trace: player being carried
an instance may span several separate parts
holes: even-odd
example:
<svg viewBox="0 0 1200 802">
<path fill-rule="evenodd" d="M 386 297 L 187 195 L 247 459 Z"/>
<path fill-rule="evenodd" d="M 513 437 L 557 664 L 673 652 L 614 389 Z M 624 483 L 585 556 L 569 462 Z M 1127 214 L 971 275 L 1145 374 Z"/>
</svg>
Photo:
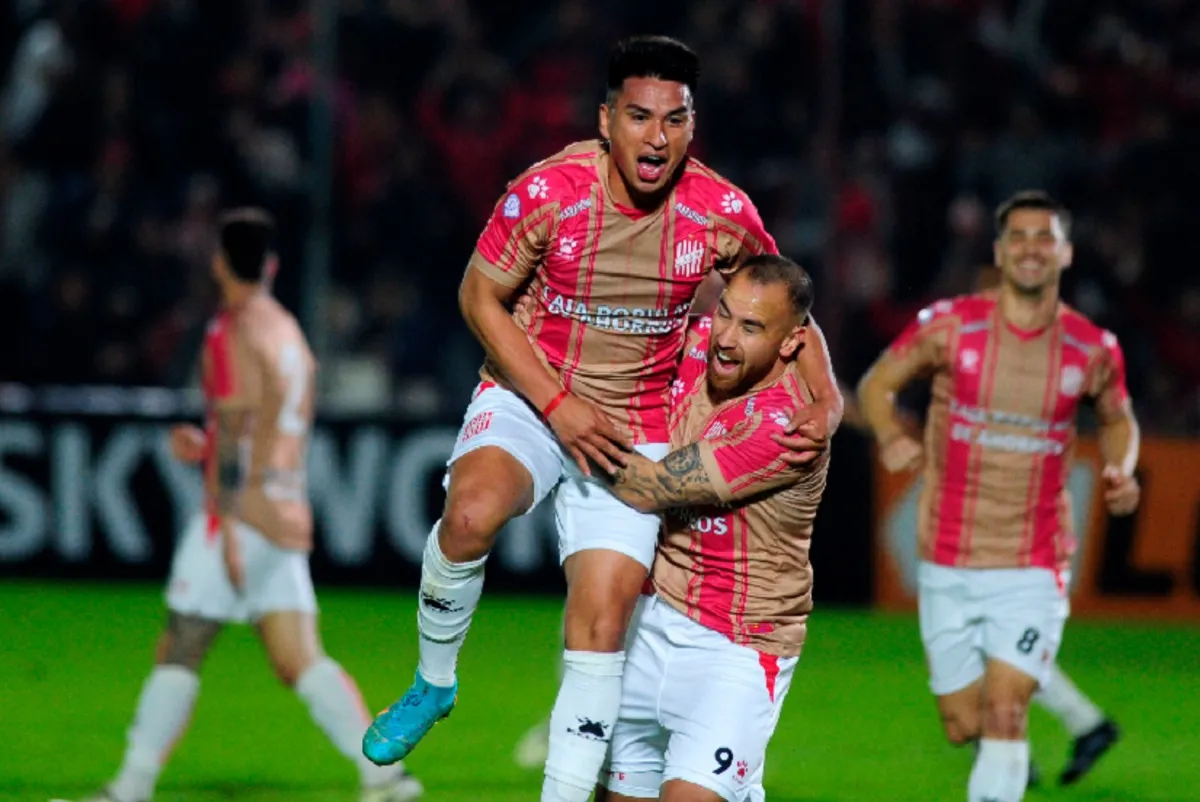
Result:
<svg viewBox="0 0 1200 802">
<path fill-rule="evenodd" d="M 602 140 L 574 144 L 518 177 L 498 204 L 478 243 L 459 292 L 463 315 L 487 352 L 487 363 L 450 460 L 446 506 L 424 552 L 419 608 L 420 660 L 414 684 L 402 700 L 380 715 L 364 738 L 364 752 L 379 764 L 401 759 L 453 707 L 457 696 L 456 660 L 481 594 L 485 560 L 501 527 L 553 492 L 560 548 L 568 585 L 563 678 L 552 718 L 542 800 L 588 800 L 605 755 L 619 703 L 625 631 L 654 554 L 660 519 L 627 508 L 589 474 L 588 459 L 610 472 L 623 463 L 630 448 L 656 460 L 668 454 L 668 398 L 696 291 L 710 274 L 730 271 L 747 257 L 776 251 L 752 203 L 738 188 L 686 155 L 694 124 L 692 100 L 699 68 L 695 54 L 675 39 L 636 36 L 617 45 L 608 64 L 608 95 L 598 114 Z M 818 329 L 813 326 L 798 361 L 798 370 L 817 398 L 794 422 L 805 434 L 785 440 L 789 447 L 820 452 L 840 417 L 842 403 Z"/>
<path fill-rule="evenodd" d="M 640 512 L 667 512 L 651 578 L 653 593 L 640 608 L 630 642 L 610 764 L 596 792 L 597 801 L 666 800 L 701 802 L 763 798 L 760 784 L 765 753 L 798 661 L 812 604 L 812 571 L 808 554 L 814 518 L 825 484 L 828 454 L 802 467 L 788 463 L 789 452 L 773 438 L 812 397 L 791 366 L 804 344 L 813 288 L 805 270 L 781 256 L 752 256 L 730 281 L 712 318 L 701 318 L 693 325 L 672 394 L 670 424 L 672 453 L 657 463 L 635 455 L 614 476 L 614 494 Z"/>
<path fill-rule="evenodd" d="M 879 441 L 881 461 L 892 472 L 924 465 L 924 485 L 918 522 L 920 626 L 935 694 L 947 737 L 955 744 L 980 743 L 968 787 L 968 802 L 1015 802 L 1024 796 L 1028 771 L 1027 714 L 1032 695 L 1050 679 L 1068 610 L 1066 569 L 1074 547 L 1066 482 L 1076 439 L 1076 416 L 1082 399 L 1093 399 L 1098 414 L 1108 509 L 1114 515 L 1130 514 L 1139 502 L 1139 485 L 1134 477 L 1139 436 L 1125 384 L 1123 355 L 1115 337 L 1059 301 L 1060 275 L 1072 258 L 1068 211 L 1042 192 L 1021 192 L 999 207 L 994 255 L 1002 279 L 998 289 L 933 304 L 891 345 L 860 382 L 861 409 Z M 905 433 L 895 417 L 895 394 L 913 380 L 930 374 L 934 378 L 924 447 Z"/>
<path fill-rule="evenodd" d="M 207 433 L 193 426 L 176 426 L 171 437 L 174 456 L 185 463 L 203 462 L 207 509 L 195 517 L 177 548 L 167 589 L 168 622 L 158 645 L 156 665 L 143 687 L 128 735 L 128 747 L 118 776 L 93 802 L 145 802 L 150 799 L 165 761 L 188 725 L 198 692 L 200 669 L 214 639 L 226 623 L 253 622 L 278 678 L 298 693 L 316 723 L 359 771 L 363 802 L 404 802 L 421 797 L 423 787 L 400 767 L 384 770 L 364 758 L 359 747 L 370 718 L 354 682 L 337 663 L 323 653 L 316 625 L 317 606 L 307 559 L 312 546 L 312 514 L 307 497 L 305 458 L 314 405 L 313 386 L 315 363 L 298 322 L 268 292 L 277 261 L 270 247 L 273 225 L 265 212 L 248 208 L 223 215 L 213 269 L 224 307 L 208 327 L 202 357 L 203 387 L 208 413 Z"/>
</svg>

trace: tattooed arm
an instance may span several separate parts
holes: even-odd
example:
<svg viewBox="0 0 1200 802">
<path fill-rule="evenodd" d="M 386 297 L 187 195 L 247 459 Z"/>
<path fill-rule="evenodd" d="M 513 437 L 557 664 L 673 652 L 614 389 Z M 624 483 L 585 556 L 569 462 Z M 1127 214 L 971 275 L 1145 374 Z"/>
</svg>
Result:
<svg viewBox="0 0 1200 802">
<path fill-rule="evenodd" d="M 721 500 L 717 488 L 711 480 L 701 458 L 699 444 L 692 444 L 672 452 L 660 462 L 654 462 L 636 453 L 628 454 L 628 464 L 611 475 L 613 493 L 623 502 L 642 512 L 654 512 L 679 507 L 715 504 Z"/>
</svg>

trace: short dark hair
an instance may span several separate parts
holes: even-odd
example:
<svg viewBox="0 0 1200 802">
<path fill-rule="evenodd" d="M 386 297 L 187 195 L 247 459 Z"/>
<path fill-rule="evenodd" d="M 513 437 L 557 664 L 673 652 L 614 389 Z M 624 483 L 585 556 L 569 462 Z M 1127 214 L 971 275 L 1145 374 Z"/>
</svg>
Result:
<svg viewBox="0 0 1200 802">
<path fill-rule="evenodd" d="M 1066 239 L 1070 239 L 1072 219 L 1069 210 L 1060 202 L 1043 190 L 1025 190 L 1016 193 L 999 205 L 995 213 L 995 224 L 997 236 L 1002 234 L 1010 216 L 1013 211 L 1023 209 L 1044 210 L 1052 213 L 1060 220 Z"/>
<path fill-rule="evenodd" d="M 682 42 L 671 37 L 642 35 L 627 38 L 617 43 L 610 54 L 607 78 L 607 87 L 610 98 L 621 89 L 628 78 L 653 78 L 685 84 L 694 96 L 699 76 L 699 59 L 695 52 Z"/>
<path fill-rule="evenodd" d="M 781 255 L 761 254 L 746 259 L 736 273 L 744 274 L 747 279 L 759 285 L 782 284 L 786 287 L 790 304 L 795 315 L 802 321 L 806 321 L 813 305 L 814 297 L 813 283 L 807 271 L 795 262 Z"/>
<path fill-rule="evenodd" d="M 224 213 L 220 218 L 220 249 L 232 273 L 243 281 L 258 282 L 264 279 L 266 265 L 271 252 L 274 232 L 274 221 L 268 213 L 259 208 L 241 208 Z"/>
</svg>

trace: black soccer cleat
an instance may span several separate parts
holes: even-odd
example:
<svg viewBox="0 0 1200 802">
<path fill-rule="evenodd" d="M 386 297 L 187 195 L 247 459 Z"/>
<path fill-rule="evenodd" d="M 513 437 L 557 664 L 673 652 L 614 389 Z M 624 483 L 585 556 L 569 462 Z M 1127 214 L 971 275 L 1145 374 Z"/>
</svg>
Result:
<svg viewBox="0 0 1200 802">
<path fill-rule="evenodd" d="M 1071 759 L 1060 777 L 1060 785 L 1070 785 L 1078 781 L 1090 771 L 1098 760 L 1119 740 L 1120 732 L 1114 720 L 1106 719 L 1090 731 L 1075 739 Z"/>
</svg>

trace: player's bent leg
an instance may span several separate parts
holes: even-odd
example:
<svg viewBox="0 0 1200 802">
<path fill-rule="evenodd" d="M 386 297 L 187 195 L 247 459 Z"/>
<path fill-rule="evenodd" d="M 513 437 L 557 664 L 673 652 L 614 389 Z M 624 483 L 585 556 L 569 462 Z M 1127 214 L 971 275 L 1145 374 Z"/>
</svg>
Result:
<svg viewBox="0 0 1200 802">
<path fill-rule="evenodd" d="M 199 689 L 199 670 L 212 644 L 222 627 L 220 622 L 170 611 L 166 628 L 156 647 L 156 665 L 143 684 L 133 720 L 128 731 L 128 745 L 118 774 L 105 791 L 114 802 L 143 802 L 152 796 L 158 777 L 170 754 L 189 724 Z"/>
<path fill-rule="evenodd" d="M 946 737 L 951 744 L 959 746 L 977 742 L 982 733 L 982 702 L 983 680 L 981 679 L 958 691 L 936 697 L 938 710 Z"/>
<path fill-rule="evenodd" d="M 420 664 L 413 684 L 404 696 L 377 717 L 363 738 L 363 751 L 375 764 L 386 765 L 404 758 L 438 721 L 449 715 L 457 699 L 456 662 L 483 589 L 485 560 L 501 527 L 530 508 L 538 499 L 534 478 L 523 462 L 498 446 L 483 446 L 457 457 L 450 468 L 448 494 L 441 520 L 425 544 L 418 610 Z"/>
<path fill-rule="evenodd" d="M 983 730 L 979 751 L 968 785 L 970 802 L 1020 802 L 1027 787 L 1029 767 L 1029 747 L 1026 738 L 1029 703 L 1038 685 L 1038 680 L 1004 660 L 993 658 L 988 660 L 983 693 Z"/>
<path fill-rule="evenodd" d="M 1119 730 L 1115 722 L 1108 718 L 1102 709 L 1084 694 L 1060 668 L 1056 663 L 1050 670 L 1047 678 L 1034 697 L 1034 701 L 1055 716 L 1073 737 L 1072 755 L 1068 764 L 1060 776 L 1060 783 L 1066 785 L 1078 782 L 1119 739 Z"/>
</svg>

